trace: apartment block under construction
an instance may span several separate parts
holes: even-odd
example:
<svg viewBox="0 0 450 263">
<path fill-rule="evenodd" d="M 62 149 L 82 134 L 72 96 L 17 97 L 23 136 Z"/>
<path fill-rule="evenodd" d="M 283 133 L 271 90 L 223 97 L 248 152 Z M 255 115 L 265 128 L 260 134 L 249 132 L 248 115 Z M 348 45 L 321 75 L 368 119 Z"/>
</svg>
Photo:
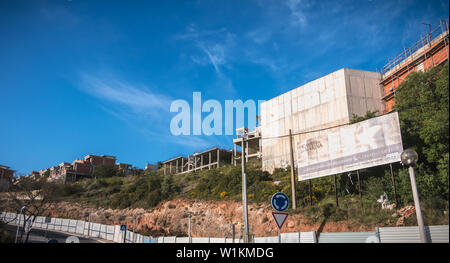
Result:
<svg viewBox="0 0 450 263">
<path fill-rule="evenodd" d="M 79 159 L 75 160 L 71 163 L 63 162 L 56 166 L 51 167 L 47 169 L 41 170 L 39 173 L 41 176 L 49 170 L 49 176 L 48 180 L 51 181 L 60 180 L 64 182 L 71 181 L 76 181 L 79 179 L 92 177 L 96 166 L 103 165 L 116 166 L 116 156 L 103 155 L 99 156 L 93 155 L 87 155 L 83 159 Z"/>
<path fill-rule="evenodd" d="M 354 114 L 362 116 L 368 111 L 376 111 L 382 114 L 392 111 L 396 92 L 407 75 L 412 72 L 424 71 L 444 63 L 449 60 L 449 32 L 448 21 L 441 21 L 440 25 L 434 29 L 430 28 L 429 33 L 384 66 L 381 73 L 375 72 L 350 69 L 342 69 L 315 80 L 261 104 L 261 125 L 254 131 L 243 130 L 247 135 L 246 153 L 248 157 L 261 157 L 263 169 L 272 173 L 277 168 L 287 168 L 290 164 L 289 132 L 300 133 L 334 126 L 349 123 Z M 234 165 L 239 158 L 239 154 L 236 150 L 236 146 L 242 146 L 242 136 L 239 132 L 234 141 Z M 303 139 L 301 135 L 292 138 L 294 151 Z"/>
<path fill-rule="evenodd" d="M 215 147 L 205 151 L 192 154 L 187 156 L 188 157 L 179 156 L 163 162 L 163 167 L 164 175 L 173 174 L 179 174 L 202 170 L 207 169 L 212 169 L 217 168 L 225 164 L 232 164 L 233 156 L 233 152 L 231 151 Z"/>
<path fill-rule="evenodd" d="M 9 188 L 9 186 L 13 183 L 14 173 L 15 171 L 9 168 L 11 167 L 3 165 L 0 164 L 0 191 L 3 191 Z"/>
<path fill-rule="evenodd" d="M 384 90 L 383 102 L 387 105 L 383 113 L 391 112 L 396 101 L 394 101 L 395 95 L 402 82 L 411 72 L 426 71 L 431 68 L 439 65 L 448 61 L 449 55 L 449 26 L 448 21 L 441 21 L 439 26 L 433 29 L 430 28 L 429 33 L 396 57 L 388 62 L 382 69 L 382 77 L 381 84 Z"/>
</svg>

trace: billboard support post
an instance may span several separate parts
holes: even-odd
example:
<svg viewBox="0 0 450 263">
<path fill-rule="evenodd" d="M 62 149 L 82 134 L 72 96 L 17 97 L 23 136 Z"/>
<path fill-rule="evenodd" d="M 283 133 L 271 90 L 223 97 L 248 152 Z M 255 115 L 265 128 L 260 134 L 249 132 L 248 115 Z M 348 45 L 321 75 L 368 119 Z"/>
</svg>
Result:
<svg viewBox="0 0 450 263">
<path fill-rule="evenodd" d="M 393 191 L 396 207 L 400 207 L 399 206 L 398 200 L 396 192 L 396 187 L 394 175 L 393 170 L 392 163 L 388 164 L 390 165 L 390 170 L 392 183 L 393 187 Z"/>
<path fill-rule="evenodd" d="M 309 201 L 311 207 L 312 205 L 312 181 L 313 180 L 309 179 Z"/>
<path fill-rule="evenodd" d="M 334 183 L 335 197 L 336 207 L 339 207 L 338 199 L 337 186 L 337 177 L 338 176 L 334 175 Z"/>
<path fill-rule="evenodd" d="M 358 189 L 360 200 L 361 208 L 363 208 L 362 195 L 361 188 L 360 177 L 359 170 L 357 170 L 357 175 L 358 185 Z"/>
</svg>

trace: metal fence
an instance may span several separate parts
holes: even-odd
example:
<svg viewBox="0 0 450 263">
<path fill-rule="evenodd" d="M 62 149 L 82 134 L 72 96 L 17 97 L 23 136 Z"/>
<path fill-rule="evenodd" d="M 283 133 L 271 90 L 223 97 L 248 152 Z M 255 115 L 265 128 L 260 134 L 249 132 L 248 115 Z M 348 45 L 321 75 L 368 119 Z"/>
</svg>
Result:
<svg viewBox="0 0 450 263">
<path fill-rule="evenodd" d="M 321 233 L 319 237 L 319 243 L 380 243 L 380 241 L 377 233 L 376 231 L 374 232 L 348 232 L 326 233 Z"/>
<path fill-rule="evenodd" d="M 79 220 L 45 217 L 37 216 L 32 228 L 46 229 L 66 232 L 105 240 L 118 243 L 243 243 L 242 239 L 203 237 L 185 237 L 167 236 L 157 237 L 145 236 L 129 231 L 120 231 L 120 225 L 107 225 Z M 253 237 L 251 242 L 258 243 L 360 243 L 420 243 L 420 237 L 419 230 L 417 226 L 411 227 L 388 227 L 376 228 L 374 232 L 349 232 L 327 233 L 321 233 L 317 239 L 315 231 L 308 232 L 282 233 L 280 237 L 276 236 L 264 237 Z M 426 233 L 429 239 L 433 243 L 449 243 L 449 225 L 440 225 L 438 226 L 426 226 Z M 23 225 L 23 218 L 14 213 L 6 213 L 4 212 L 0 214 L 0 221 Z"/>
<path fill-rule="evenodd" d="M 114 242 L 139 243 L 144 243 L 144 236 L 130 231 L 120 231 L 120 225 L 107 225 L 79 220 L 45 217 L 39 216 L 35 218 L 32 228 L 36 228 L 48 230 L 52 230 L 66 232 L 105 240 Z M 0 221 L 23 225 L 23 216 L 19 217 L 14 213 L 1 213 L 0 217 Z"/>
<path fill-rule="evenodd" d="M 286 233 L 282 233 L 281 232 L 280 237 L 276 236 L 266 237 L 254 237 L 253 240 L 254 243 L 316 243 L 317 241 L 315 231 L 311 231 L 313 232 L 308 232 Z"/>
<path fill-rule="evenodd" d="M 412 226 L 410 227 L 387 227 L 379 228 L 379 235 L 381 243 L 419 243 L 421 242 L 419 229 L 418 226 Z M 440 225 L 438 226 L 425 226 L 425 233 L 428 239 L 433 243 L 449 243 L 449 225 Z"/>
</svg>

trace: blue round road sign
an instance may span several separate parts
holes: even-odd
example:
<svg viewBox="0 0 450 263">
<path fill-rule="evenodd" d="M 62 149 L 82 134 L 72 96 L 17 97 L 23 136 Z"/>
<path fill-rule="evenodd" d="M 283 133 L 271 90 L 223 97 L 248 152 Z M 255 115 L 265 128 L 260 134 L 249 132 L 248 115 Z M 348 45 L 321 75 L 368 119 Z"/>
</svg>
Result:
<svg viewBox="0 0 450 263">
<path fill-rule="evenodd" d="M 289 199 L 286 194 L 279 192 L 273 195 L 271 200 L 272 206 L 276 211 L 281 212 L 285 211 L 289 206 Z"/>
</svg>

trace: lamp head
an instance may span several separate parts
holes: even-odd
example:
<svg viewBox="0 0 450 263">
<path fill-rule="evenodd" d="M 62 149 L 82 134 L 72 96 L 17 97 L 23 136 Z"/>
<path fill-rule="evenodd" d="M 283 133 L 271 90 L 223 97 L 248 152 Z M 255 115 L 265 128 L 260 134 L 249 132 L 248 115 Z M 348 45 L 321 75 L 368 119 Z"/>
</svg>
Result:
<svg viewBox="0 0 450 263">
<path fill-rule="evenodd" d="M 412 149 L 407 149 L 402 152 L 400 158 L 401 156 L 401 161 L 403 165 L 405 165 L 410 166 L 415 164 L 418 160 L 418 156 L 417 152 Z"/>
</svg>

